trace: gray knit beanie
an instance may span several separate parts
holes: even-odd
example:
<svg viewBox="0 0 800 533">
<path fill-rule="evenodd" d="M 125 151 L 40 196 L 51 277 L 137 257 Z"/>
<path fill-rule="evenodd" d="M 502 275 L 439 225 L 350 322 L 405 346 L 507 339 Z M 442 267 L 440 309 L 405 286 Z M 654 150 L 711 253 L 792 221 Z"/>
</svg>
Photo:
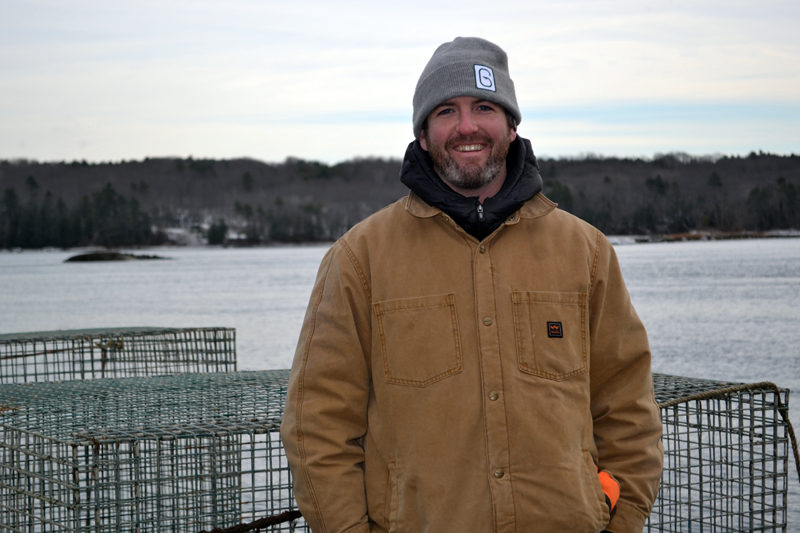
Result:
<svg viewBox="0 0 800 533">
<path fill-rule="evenodd" d="M 419 137 L 422 126 L 429 113 L 437 106 L 448 99 L 460 96 L 471 96 L 483 99 L 499 104 L 512 115 L 517 124 L 522 120 L 516 99 L 513 81 L 509 78 L 507 55 L 500 47 L 484 39 L 472 37 L 458 37 L 451 42 L 444 43 L 437 48 L 422 73 L 417 83 L 413 99 L 413 129 L 415 138 Z"/>
</svg>

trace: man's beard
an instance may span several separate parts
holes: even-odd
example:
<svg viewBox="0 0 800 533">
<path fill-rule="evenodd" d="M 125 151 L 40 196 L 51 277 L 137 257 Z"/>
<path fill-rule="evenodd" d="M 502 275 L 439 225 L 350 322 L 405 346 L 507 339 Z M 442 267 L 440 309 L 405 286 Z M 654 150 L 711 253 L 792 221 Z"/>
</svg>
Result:
<svg viewBox="0 0 800 533">
<path fill-rule="evenodd" d="M 478 137 L 462 137 L 450 139 L 444 147 L 429 145 L 429 154 L 433 162 L 434 169 L 444 181 L 458 188 L 472 190 L 480 188 L 491 182 L 503 168 L 508 153 L 510 142 L 508 136 L 496 144 L 492 144 L 489 139 Z M 473 164 L 461 166 L 453 159 L 447 151 L 447 147 L 456 144 L 469 144 L 473 142 L 480 142 L 485 143 L 491 147 L 489 157 L 482 166 Z"/>
</svg>

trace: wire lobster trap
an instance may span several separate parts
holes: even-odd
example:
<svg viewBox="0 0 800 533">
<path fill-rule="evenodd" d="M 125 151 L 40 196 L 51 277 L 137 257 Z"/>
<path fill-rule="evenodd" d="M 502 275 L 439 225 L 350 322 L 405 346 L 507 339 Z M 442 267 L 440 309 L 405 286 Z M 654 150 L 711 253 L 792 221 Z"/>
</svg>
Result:
<svg viewBox="0 0 800 533">
<path fill-rule="evenodd" d="M 278 433 L 285 399 L 288 371 L 252 371 L 43 383 L 0 385 L 0 532 L 194 532 L 245 523 L 292 510 L 295 505 L 287 463 Z M 275 525 L 269 531 L 308 531 L 302 520 Z"/>
<path fill-rule="evenodd" d="M 112 328 L 4 334 L 0 335 L 0 383 L 21 383 L 155 375 L 194 372 L 223 372 L 236 370 L 235 328 L 208 327 L 204 328 L 166 328 L 138 327 L 134 328 Z"/>
<path fill-rule="evenodd" d="M 739 384 L 700 379 L 654 374 L 655 391 L 663 426 L 664 466 L 659 493 L 645 531 L 679 533 L 691 531 L 719 533 L 748 532 L 785 532 L 787 527 L 788 463 L 790 444 L 794 449 L 794 458 L 797 463 L 797 445 L 788 415 L 789 391 L 769 383 Z"/>
</svg>

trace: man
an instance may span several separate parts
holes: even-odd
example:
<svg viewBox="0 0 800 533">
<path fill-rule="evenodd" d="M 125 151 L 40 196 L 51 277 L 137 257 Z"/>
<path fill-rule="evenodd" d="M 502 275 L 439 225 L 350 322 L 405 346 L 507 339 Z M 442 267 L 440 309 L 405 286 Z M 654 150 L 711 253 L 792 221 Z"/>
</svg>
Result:
<svg viewBox="0 0 800 533">
<path fill-rule="evenodd" d="M 408 146 L 400 176 L 411 194 L 359 223 L 333 245 L 322 262 L 306 314 L 290 378 L 282 435 L 294 480 L 296 501 L 313 531 L 321 533 L 356 532 L 641 532 L 655 498 L 662 468 L 661 423 L 653 392 L 647 336 L 630 302 L 613 249 L 598 230 L 559 209 L 541 194 L 541 181 L 530 143 L 516 134 L 521 118 L 503 50 L 478 38 L 459 38 L 438 47 L 419 79 L 413 101 L 414 142 Z"/>
</svg>

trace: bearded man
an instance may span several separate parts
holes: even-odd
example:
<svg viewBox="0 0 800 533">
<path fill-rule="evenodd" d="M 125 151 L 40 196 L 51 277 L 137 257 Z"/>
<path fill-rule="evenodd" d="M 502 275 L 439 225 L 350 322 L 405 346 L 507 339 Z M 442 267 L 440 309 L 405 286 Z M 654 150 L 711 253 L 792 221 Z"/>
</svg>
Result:
<svg viewBox="0 0 800 533">
<path fill-rule="evenodd" d="M 281 432 L 293 475 L 297 504 L 314 532 L 479 532 L 641 532 L 657 493 L 663 457 L 659 411 L 654 400 L 647 335 L 631 304 L 612 246 L 597 229 L 559 209 L 541 193 L 542 182 L 530 142 L 516 135 L 521 116 L 504 51 L 491 42 L 477 38 L 458 38 L 437 48 L 418 81 L 413 101 L 414 140 L 405 153 L 400 180 L 410 188 L 409 195 L 357 224 L 333 245 L 321 263 L 295 354 Z"/>
</svg>

